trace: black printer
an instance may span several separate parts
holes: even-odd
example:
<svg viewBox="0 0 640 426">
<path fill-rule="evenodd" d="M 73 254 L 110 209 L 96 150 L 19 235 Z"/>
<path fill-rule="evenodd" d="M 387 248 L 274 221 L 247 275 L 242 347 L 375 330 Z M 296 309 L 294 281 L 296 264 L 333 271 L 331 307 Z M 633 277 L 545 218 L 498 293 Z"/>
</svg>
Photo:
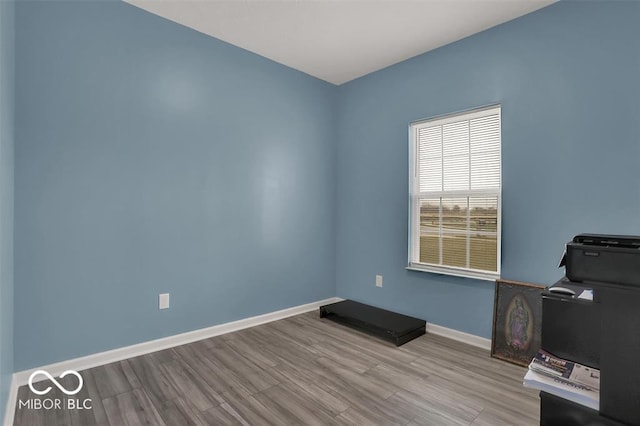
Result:
<svg viewBox="0 0 640 426">
<path fill-rule="evenodd" d="M 581 234 L 574 237 L 572 241 L 566 244 L 566 251 L 564 261 L 566 268 L 566 277 L 571 281 L 576 282 L 589 281 L 604 282 L 640 286 L 640 236 L 603 235 L 599 234 Z"/>
</svg>

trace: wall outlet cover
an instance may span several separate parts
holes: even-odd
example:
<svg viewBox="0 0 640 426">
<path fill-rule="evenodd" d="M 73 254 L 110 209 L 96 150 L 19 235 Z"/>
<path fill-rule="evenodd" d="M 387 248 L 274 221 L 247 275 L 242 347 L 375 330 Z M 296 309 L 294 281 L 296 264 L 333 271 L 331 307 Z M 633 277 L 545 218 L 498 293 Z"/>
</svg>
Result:
<svg viewBox="0 0 640 426">
<path fill-rule="evenodd" d="M 159 294 L 159 309 L 168 309 L 170 305 L 170 294 L 168 293 L 162 293 L 164 294 Z"/>
</svg>

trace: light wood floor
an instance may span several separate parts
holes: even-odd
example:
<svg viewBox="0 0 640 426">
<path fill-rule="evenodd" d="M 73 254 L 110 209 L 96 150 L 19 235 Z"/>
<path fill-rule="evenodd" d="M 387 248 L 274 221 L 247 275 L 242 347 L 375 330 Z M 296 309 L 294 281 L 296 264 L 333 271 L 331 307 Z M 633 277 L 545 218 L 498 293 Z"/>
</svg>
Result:
<svg viewBox="0 0 640 426">
<path fill-rule="evenodd" d="M 256 327 L 83 371 L 84 387 L 75 399 L 92 398 L 92 410 L 40 410 L 16 409 L 15 425 L 43 425 L 215 425 L 234 424 L 267 425 L 393 424 L 410 425 L 538 425 L 538 393 L 522 387 L 523 368 L 490 358 L 486 351 L 440 337 L 428 334 L 397 348 L 393 345 L 320 318 L 317 311 Z M 26 385 L 19 389 L 18 400 L 37 398 Z M 44 398 L 65 398 L 56 386 Z M 65 386 L 72 389 L 76 383 L 71 379 Z M 39 390 L 46 387 L 44 382 L 36 385 Z"/>
</svg>

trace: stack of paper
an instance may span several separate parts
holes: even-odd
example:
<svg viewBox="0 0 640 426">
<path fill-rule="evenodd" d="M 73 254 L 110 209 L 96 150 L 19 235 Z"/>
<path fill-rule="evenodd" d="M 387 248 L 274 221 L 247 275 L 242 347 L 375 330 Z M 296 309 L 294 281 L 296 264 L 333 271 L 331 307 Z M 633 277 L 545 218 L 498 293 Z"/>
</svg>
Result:
<svg viewBox="0 0 640 426">
<path fill-rule="evenodd" d="M 596 369 L 556 357 L 540 349 L 530 364 L 529 369 L 524 378 L 523 386 L 541 390 L 599 411 L 599 393 L 600 371 Z"/>
</svg>

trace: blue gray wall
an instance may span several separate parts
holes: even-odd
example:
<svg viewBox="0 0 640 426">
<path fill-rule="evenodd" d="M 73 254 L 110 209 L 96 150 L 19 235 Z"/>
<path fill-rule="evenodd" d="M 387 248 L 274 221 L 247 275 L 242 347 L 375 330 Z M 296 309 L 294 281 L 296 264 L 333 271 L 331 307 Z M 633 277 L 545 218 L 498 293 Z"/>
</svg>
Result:
<svg viewBox="0 0 640 426">
<path fill-rule="evenodd" d="M 556 266 L 563 244 L 577 232 L 640 233 L 640 195 L 637 166 L 640 155 L 640 95 L 639 2 L 561 2 L 530 15 L 370 75 L 338 88 L 119 2 L 21 2 L 17 5 L 15 207 L 15 370 L 20 370 L 339 295 L 411 314 L 445 326 L 488 337 L 491 329 L 493 283 L 407 271 L 407 124 L 413 120 L 497 102 L 503 106 L 503 278 L 548 284 L 563 274 Z M 173 306 L 166 312 L 157 310 L 157 293 L 171 292 Z M 375 288 L 374 274 L 384 274 L 384 288 Z"/>
<path fill-rule="evenodd" d="M 334 86 L 153 15 L 122 2 L 55 2 L 18 2 L 16 19 L 17 41 L 15 280 L 15 366 L 18 370 L 107 350 L 335 296 L 334 169 Z M 171 309 L 158 311 L 158 293 L 171 292 Z"/>
<path fill-rule="evenodd" d="M 0 422 L 3 421 L 13 368 L 13 315 L 14 311 L 13 306 L 13 200 L 14 140 L 14 1 L 0 0 Z"/>
<path fill-rule="evenodd" d="M 502 103 L 503 147 L 503 180 L 502 277 L 507 279 L 548 284 L 564 275 L 556 267 L 564 245 L 576 233 L 587 232 L 640 234 L 640 119 L 640 2 L 561 2 L 521 18 L 341 86 L 339 90 L 337 176 L 337 294 L 423 318 L 427 321 L 490 338 L 494 283 L 407 271 L 408 159 L 407 125 L 411 121 L 494 103 Z M 384 274 L 384 288 L 375 288 L 374 275 Z"/>
</svg>

